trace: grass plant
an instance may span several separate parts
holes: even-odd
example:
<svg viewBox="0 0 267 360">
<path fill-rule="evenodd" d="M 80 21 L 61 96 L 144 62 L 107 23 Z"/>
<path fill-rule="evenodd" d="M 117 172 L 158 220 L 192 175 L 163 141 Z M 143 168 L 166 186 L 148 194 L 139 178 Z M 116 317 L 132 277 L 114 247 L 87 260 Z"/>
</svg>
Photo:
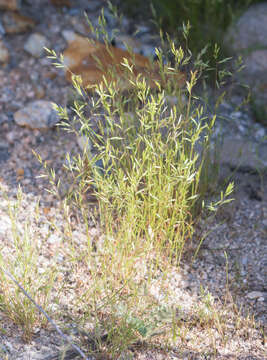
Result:
<svg viewBox="0 0 267 360">
<path fill-rule="evenodd" d="M 80 295 L 76 300 L 75 308 L 84 308 L 84 321 L 94 323 L 94 328 L 99 329 L 99 345 L 105 328 L 109 350 L 114 356 L 126 350 L 130 345 L 170 329 L 174 337 L 178 331 L 174 307 L 166 305 L 167 317 L 161 317 L 159 302 L 150 294 L 155 280 L 159 291 L 162 285 L 160 279 L 166 277 L 172 266 L 178 266 L 188 242 L 192 239 L 196 222 L 205 211 L 216 212 L 217 208 L 230 201 L 229 196 L 234 188 L 232 183 L 222 192 L 217 192 L 215 176 L 213 184 L 209 183 L 214 165 L 210 151 L 210 138 L 216 118 L 216 113 L 209 117 L 195 92 L 195 86 L 208 67 L 202 60 L 205 49 L 192 64 L 191 52 L 175 46 L 174 42 L 169 39 L 169 45 L 174 61 L 167 61 L 161 48 L 156 50 L 161 81 L 157 81 L 157 90 L 153 90 L 142 76 L 133 77 L 133 69 L 125 58 L 122 64 L 125 69 L 124 81 L 128 79 L 131 90 L 127 92 L 121 91 L 119 77 L 114 73 L 113 81 L 108 82 L 103 76 L 103 82 L 91 88 L 84 88 L 81 77 L 73 74 L 73 86 L 80 98 L 74 101 L 72 108 L 73 116 L 70 120 L 66 107 L 54 106 L 63 120 L 61 124 L 65 129 L 85 138 L 87 143 L 82 154 L 68 159 L 68 169 L 73 178 L 72 190 L 67 200 L 79 210 L 89 230 L 88 195 L 93 195 L 96 203 L 99 220 L 100 235 L 96 241 L 92 241 L 89 236 L 86 248 L 81 254 L 79 247 L 74 249 L 73 257 L 79 260 L 79 268 L 73 267 L 72 273 L 87 269 L 88 277 L 79 288 Z M 177 76 L 191 62 L 192 66 L 184 87 L 177 86 Z M 49 56 L 57 67 L 64 67 L 64 59 L 49 49 Z M 168 304 L 169 292 L 162 289 L 162 303 Z M 168 99 L 171 95 L 177 98 L 176 105 L 170 105 Z M 188 36 L 189 26 L 184 26 L 184 38 Z M 212 193 L 217 200 L 205 202 Z M 216 81 L 224 80 L 222 70 Z M 218 57 L 218 47 L 214 52 Z"/>
<path fill-rule="evenodd" d="M 51 293 L 55 282 L 56 272 L 55 267 L 48 264 L 40 269 L 40 254 L 42 244 L 38 243 L 35 237 L 29 222 L 27 220 L 23 227 L 19 222 L 18 218 L 20 211 L 22 211 L 23 194 L 20 188 L 17 193 L 17 201 L 13 203 L 6 198 L 8 208 L 9 222 L 11 226 L 12 241 L 6 248 L 6 243 L 2 244 L 0 255 L 0 304 L 1 308 L 15 324 L 19 325 L 23 330 L 23 336 L 25 340 L 30 340 L 35 329 L 46 325 L 46 320 L 36 312 L 35 306 L 28 300 L 12 280 L 7 276 L 7 272 L 11 273 L 14 278 L 22 285 L 24 289 L 34 296 L 35 301 L 45 309 L 47 309 L 51 303 Z M 36 220 L 38 217 L 38 203 L 35 210 Z M 4 190 L 1 190 L 2 195 L 6 196 Z"/>
<path fill-rule="evenodd" d="M 175 277 L 183 255 L 192 240 L 199 219 L 215 213 L 219 207 L 230 201 L 229 197 L 233 189 L 233 183 L 228 184 L 223 192 L 217 189 L 217 182 L 213 172 L 215 168 L 210 143 L 216 114 L 207 115 L 203 103 L 195 91 L 198 82 L 208 68 L 200 56 L 193 62 L 190 51 L 179 48 L 170 40 L 169 44 L 175 65 L 165 60 L 163 50 L 157 49 L 159 69 L 163 81 L 157 81 L 157 89 L 151 89 L 145 78 L 132 76 L 133 68 L 124 60 L 125 78 L 131 83 L 131 90 L 125 93 L 121 91 L 118 77 L 114 73 L 114 80 L 108 83 L 104 77 L 102 83 L 92 88 L 84 89 L 81 77 L 73 74 L 73 86 L 80 97 L 73 102 L 71 119 L 67 109 L 55 105 L 66 131 L 72 131 L 86 139 L 87 145 L 82 153 L 72 157 L 68 154 L 66 170 L 72 181 L 71 190 L 61 204 L 65 220 L 62 232 L 63 245 L 60 251 L 65 263 L 60 265 L 53 259 L 42 275 L 38 273 L 38 256 L 40 249 L 26 228 L 24 237 L 18 234 L 16 223 L 17 208 L 10 207 L 10 217 L 13 225 L 14 251 L 5 258 L 2 252 L 0 259 L 1 266 L 8 266 L 9 270 L 28 292 L 36 295 L 35 300 L 49 312 L 48 303 L 57 298 L 60 310 L 55 316 L 64 323 L 74 324 L 78 330 L 81 346 L 90 356 L 101 353 L 101 357 L 117 360 L 123 353 L 128 359 L 132 356 L 128 349 L 136 349 L 145 345 L 164 351 L 186 344 L 193 328 L 197 328 L 206 338 L 210 337 L 209 352 L 216 353 L 216 336 L 225 341 L 229 323 L 235 322 L 223 309 L 218 306 L 210 293 L 203 291 L 199 299 L 191 297 L 192 304 L 187 312 L 177 304 Z M 33 307 L 0 271 L 1 290 L 0 299 L 3 310 L 15 322 L 22 325 L 27 339 L 32 335 L 33 327 L 41 321 Z M 58 195 L 61 183 L 68 179 L 57 179 L 56 173 L 37 155 L 39 160 L 44 166 L 51 185 L 50 191 Z M 188 64 L 192 65 L 184 87 L 177 86 L 177 76 Z M 64 67 L 64 59 L 49 49 L 49 55 L 58 67 Z M 218 86 L 226 73 L 221 72 L 216 80 Z M 197 349 L 199 339 L 193 336 L 192 343 Z M 77 221 L 76 228 L 72 222 L 73 213 Z M 55 287 L 55 267 L 57 267 L 57 282 Z M 188 29 L 184 26 L 186 39 Z M 170 97 L 177 100 L 171 104 Z M 53 289 L 53 299 L 50 295 Z"/>
</svg>

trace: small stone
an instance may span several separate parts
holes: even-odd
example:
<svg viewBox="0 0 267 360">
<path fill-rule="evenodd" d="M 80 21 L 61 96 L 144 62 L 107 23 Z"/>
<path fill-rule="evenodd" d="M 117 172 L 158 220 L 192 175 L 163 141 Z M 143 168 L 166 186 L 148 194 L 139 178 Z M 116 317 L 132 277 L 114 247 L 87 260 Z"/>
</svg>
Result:
<svg viewBox="0 0 267 360">
<path fill-rule="evenodd" d="M 37 85 L 34 89 L 35 96 L 37 99 L 41 99 L 44 98 L 45 94 L 45 91 L 43 87 L 38 85 L 38 87 Z"/>
<path fill-rule="evenodd" d="M 249 293 L 245 296 L 251 300 L 255 300 L 259 298 L 263 298 L 262 297 L 264 298 L 264 293 L 262 292 L 257 291 L 253 291 Z"/>
<path fill-rule="evenodd" d="M 32 19 L 26 16 L 20 15 L 19 13 L 11 12 L 6 12 L 3 17 L 3 25 L 5 29 L 6 33 L 11 34 L 21 33 L 26 32 L 31 29 L 35 26 L 35 21 Z"/>
<path fill-rule="evenodd" d="M 17 177 L 21 177 L 24 176 L 24 169 L 22 168 L 18 168 L 16 171 L 16 173 Z"/>
<path fill-rule="evenodd" d="M 125 50 L 127 50 L 127 46 L 132 50 L 135 52 L 136 52 L 140 53 L 142 48 L 142 44 L 137 40 L 134 38 L 127 35 L 119 34 L 115 36 L 116 46 L 117 46 Z"/>
<path fill-rule="evenodd" d="M 9 10 L 14 11 L 19 10 L 21 1 L 19 0 L 0 0 L 0 9 L 3 10 Z"/>
<path fill-rule="evenodd" d="M 9 52 L 4 43 L 1 39 L 0 41 L 0 62 L 4 63 L 8 63 L 9 59 Z"/>
<path fill-rule="evenodd" d="M 24 46 L 24 50 L 29 53 L 33 56 L 37 58 L 41 57 L 44 53 L 44 47 L 49 47 L 49 42 L 47 38 L 43 35 L 38 33 L 35 33 L 30 35 Z"/>
<path fill-rule="evenodd" d="M 11 145 L 13 145 L 16 139 L 16 135 L 14 131 L 10 131 L 12 132 L 8 132 L 6 135 L 6 138 L 7 142 Z"/>
<path fill-rule="evenodd" d="M 58 235 L 54 234 L 51 234 L 47 240 L 47 243 L 52 244 L 58 243 L 60 239 L 59 239 Z"/>
<path fill-rule="evenodd" d="M 69 43 L 75 40 L 76 36 L 75 32 L 71 30 L 63 30 L 62 33 L 63 38 Z"/>
<path fill-rule="evenodd" d="M 32 129 L 38 129 L 42 130 L 50 128 L 54 126 L 59 120 L 57 113 L 53 108 L 51 102 L 43 100 L 38 100 L 30 103 L 25 107 L 17 111 L 14 115 L 14 119 L 17 124 L 21 126 L 25 126 Z"/>
<path fill-rule="evenodd" d="M 47 216 L 49 213 L 51 209 L 50 207 L 44 207 L 43 210 L 44 215 Z"/>
<path fill-rule="evenodd" d="M 86 151 L 88 154 L 91 150 L 92 146 L 89 138 L 83 135 L 78 137 L 77 142 L 79 146 L 82 151 Z"/>
</svg>

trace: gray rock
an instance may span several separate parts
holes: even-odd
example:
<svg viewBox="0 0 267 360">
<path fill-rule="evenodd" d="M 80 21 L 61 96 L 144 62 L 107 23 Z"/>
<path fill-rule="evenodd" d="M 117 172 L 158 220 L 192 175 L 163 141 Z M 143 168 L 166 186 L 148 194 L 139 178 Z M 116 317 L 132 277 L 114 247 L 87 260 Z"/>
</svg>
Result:
<svg viewBox="0 0 267 360">
<path fill-rule="evenodd" d="M 53 127 L 59 120 L 57 113 L 53 108 L 51 102 L 43 100 L 38 100 L 30 103 L 25 107 L 17 111 L 14 115 L 14 119 L 17 124 L 21 126 L 25 126 L 34 129 L 47 129 Z"/>
<path fill-rule="evenodd" d="M 251 87 L 253 104 L 254 104 L 256 112 L 261 113 L 256 115 L 265 119 L 258 119 L 267 124 L 267 3 L 265 2 L 250 7 L 234 24 L 230 26 L 224 38 L 224 43 L 232 54 L 233 56 L 242 55 L 246 66 L 244 70 L 240 74 L 240 78 Z"/>
<path fill-rule="evenodd" d="M 125 50 L 127 50 L 127 46 L 135 52 L 140 53 L 142 49 L 142 45 L 138 40 L 133 37 L 127 35 L 121 34 L 117 34 L 115 38 L 116 42 L 116 46 L 121 48 Z"/>
<path fill-rule="evenodd" d="M 251 51 L 262 46 L 267 47 L 267 3 L 257 4 L 251 7 L 246 11 L 241 16 L 228 30 L 225 37 L 225 43 L 232 51 L 237 52 L 243 51 L 245 52 L 251 49 Z"/>
<path fill-rule="evenodd" d="M 222 145 L 219 149 L 220 160 L 223 164 L 227 164 L 234 168 L 239 167 L 249 169 L 255 169 L 262 170 L 267 168 L 267 145 L 263 143 L 264 144 L 258 144 L 254 141 L 245 139 L 246 138 L 240 139 L 233 136 L 225 138 Z"/>
<path fill-rule="evenodd" d="M 263 299 L 266 295 L 265 293 L 257 291 L 253 291 L 251 292 L 246 295 L 247 297 L 248 298 L 252 300 L 253 300 L 263 297 Z"/>
<path fill-rule="evenodd" d="M 49 42 L 47 38 L 41 34 L 37 33 L 33 33 L 35 34 L 31 34 L 27 40 L 24 46 L 24 50 L 29 53 L 33 56 L 37 58 L 42 56 L 44 53 L 44 47 L 49 47 Z"/>
<path fill-rule="evenodd" d="M 86 151 L 84 152 L 90 153 L 92 149 L 92 145 L 89 138 L 83 135 L 82 135 L 78 137 L 77 140 L 78 145 L 83 152 Z"/>
</svg>

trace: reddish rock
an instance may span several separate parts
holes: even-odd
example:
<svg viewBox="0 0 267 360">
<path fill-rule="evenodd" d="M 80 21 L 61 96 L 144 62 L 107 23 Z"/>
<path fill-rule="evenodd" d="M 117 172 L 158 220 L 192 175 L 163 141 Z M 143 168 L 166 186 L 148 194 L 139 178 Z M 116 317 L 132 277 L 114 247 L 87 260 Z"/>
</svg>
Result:
<svg viewBox="0 0 267 360">
<path fill-rule="evenodd" d="M 132 79 L 136 78 L 139 73 L 146 79 L 152 88 L 156 87 L 155 81 L 163 82 L 159 74 L 156 63 L 151 63 L 148 58 L 139 54 L 132 54 L 128 51 L 123 50 L 109 45 L 107 46 L 99 42 L 87 39 L 87 38 L 74 34 L 69 34 L 69 46 L 64 52 L 64 63 L 67 67 L 66 76 L 70 82 L 72 74 L 81 75 L 84 86 L 93 86 L 102 82 L 103 80 L 103 75 L 105 75 L 107 81 L 115 80 L 115 77 L 110 74 L 116 71 L 116 80 L 119 79 L 120 81 L 119 85 L 121 89 L 127 89 L 131 87 L 129 80 L 130 72 L 125 70 L 125 66 L 120 64 L 126 59 L 127 59 L 130 66 L 133 67 Z M 177 76 L 177 80 L 181 85 L 184 84 L 185 77 L 182 73 Z"/>
<path fill-rule="evenodd" d="M 22 33 L 27 31 L 31 29 L 35 26 L 35 21 L 32 19 L 28 17 L 15 12 L 6 12 L 3 17 L 3 25 L 5 29 L 6 33 L 11 34 Z"/>
<path fill-rule="evenodd" d="M 16 173 L 17 177 L 23 177 L 24 175 L 24 169 L 22 168 L 18 168 L 17 170 L 16 168 Z"/>
<path fill-rule="evenodd" d="M 20 4 L 20 0 L 0 0 L 0 9 L 3 10 L 9 10 L 14 11 L 19 10 Z"/>
</svg>

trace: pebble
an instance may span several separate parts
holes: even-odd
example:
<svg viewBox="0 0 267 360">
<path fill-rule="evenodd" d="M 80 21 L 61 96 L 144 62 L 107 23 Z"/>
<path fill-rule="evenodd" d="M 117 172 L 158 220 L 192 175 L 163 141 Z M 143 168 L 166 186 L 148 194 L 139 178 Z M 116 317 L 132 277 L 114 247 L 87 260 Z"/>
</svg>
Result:
<svg viewBox="0 0 267 360">
<path fill-rule="evenodd" d="M 49 42 L 47 38 L 43 35 L 38 33 L 34 33 L 30 35 L 24 46 L 24 50 L 29 53 L 33 56 L 37 58 L 42 56 L 44 53 L 44 47 L 49 47 Z"/>
<path fill-rule="evenodd" d="M 16 170 L 16 175 L 19 177 L 24 176 L 24 169 L 23 168 L 19 168 L 17 169 Z"/>
<path fill-rule="evenodd" d="M 62 33 L 63 38 L 64 38 L 67 43 L 70 43 L 76 39 L 76 35 L 74 31 L 72 30 L 70 30 L 66 29 L 68 30 L 63 30 Z"/>
<path fill-rule="evenodd" d="M 116 46 L 117 46 L 125 50 L 127 50 L 127 46 L 135 52 L 141 53 L 142 49 L 142 45 L 141 42 L 130 36 L 121 34 L 119 34 L 115 36 Z"/>
<path fill-rule="evenodd" d="M 7 48 L 2 40 L 0 40 L 0 62 L 4 63 L 8 63 L 9 61 L 9 52 Z"/>
<path fill-rule="evenodd" d="M 52 234 L 48 237 L 47 242 L 50 244 L 54 244 L 59 242 L 60 240 L 59 236 L 55 234 Z"/>
<path fill-rule="evenodd" d="M 92 147 L 91 143 L 88 137 L 87 137 L 83 135 L 77 138 L 77 142 L 80 148 L 84 153 L 85 150 L 88 154 L 91 151 Z"/>
<path fill-rule="evenodd" d="M 21 126 L 25 126 L 34 129 L 38 129 L 42 130 L 50 128 L 54 126 L 59 120 L 57 113 L 53 108 L 51 102 L 43 100 L 38 100 L 30 103 L 28 105 L 14 113 L 14 119 L 17 124 Z"/>
<path fill-rule="evenodd" d="M 267 295 L 265 293 L 257 291 L 253 291 L 249 293 L 245 296 L 249 299 L 252 300 L 257 300 L 255 299 L 260 300 L 258 299 L 263 298 Z"/>
</svg>

